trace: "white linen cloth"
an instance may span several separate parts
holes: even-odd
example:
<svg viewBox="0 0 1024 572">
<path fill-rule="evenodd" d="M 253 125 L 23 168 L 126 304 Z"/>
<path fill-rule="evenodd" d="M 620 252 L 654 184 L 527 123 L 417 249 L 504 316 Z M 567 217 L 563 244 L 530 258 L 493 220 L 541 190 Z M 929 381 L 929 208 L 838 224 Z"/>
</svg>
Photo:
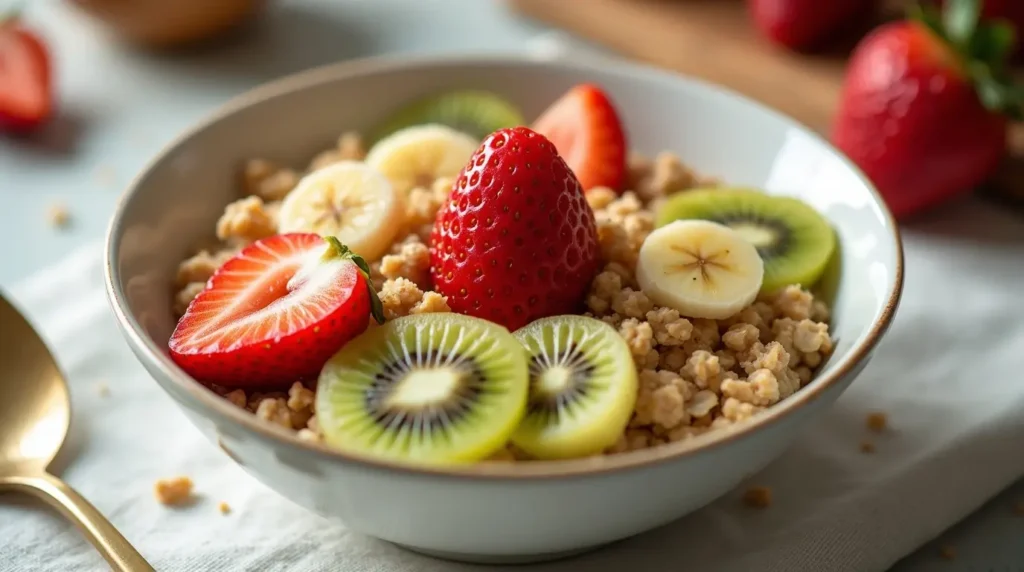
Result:
<svg viewBox="0 0 1024 572">
<path fill-rule="evenodd" d="M 773 488 L 774 504 L 760 512 L 743 506 L 740 489 L 670 526 L 577 558 L 525 568 L 531 572 L 678 571 L 880 571 L 960 519 L 1024 473 L 1024 385 L 1019 369 L 1024 349 L 1024 313 L 1019 297 L 1024 281 L 1024 220 L 996 207 L 969 199 L 906 229 L 906 291 L 894 325 L 873 362 L 831 410 L 806 429 L 793 448 L 750 482 Z M 423 557 L 332 525 L 256 482 L 201 436 L 135 360 L 118 331 L 103 292 L 100 244 L 91 244 L 71 254 L 65 261 L 15 286 L 8 292 L 45 335 L 70 381 L 74 415 L 62 476 L 95 504 L 161 572 L 292 570 L 303 572 L 486 571 L 495 568 L 454 564 Z M 105 569 L 103 561 L 70 525 L 36 502 L 5 495 L 0 498 L 0 571 L 76 572 Z M 154 480 L 181 474 L 193 477 L 200 500 L 190 508 L 172 509 L 157 504 L 151 492 Z M 871 435 L 864 426 L 867 412 L 887 411 L 892 429 L 885 435 Z M 861 453 L 859 443 L 869 436 L 877 447 L 875 454 Z M 224 500 L 232 513 L 221 516 L 216 505 Z M 99 383 L 110 388 L 104 397 Z"/>
<path fill-rule="evenodd" d="M 678 522 L 587 555 L 568 560 L 522 568 L 531 572 L 681 571 L 880 572 L 962 518 L 1024 473 L 1024 377 L 1019 370 L 1024 349 L 1024 218 L 968 198 L 905 228 L 906 289 L 895 323 L 870 366 L 830 411 L 804 430 L 794 447 L 749 482 L 773 489 L 772 507 L 757 512 L 739 502 L 743 487 Z M 103 292 L 101 244 L 87 244 L 55 266 L 13 286 L 8 292 L 41 330 L 70 380 L 74 422 L 58 473 L 99 508 L 159 571 L 433 572 L 437 571 L 482 572 L 500 569 L 433 560 L 332 525 L 256 482 L 201 436 L 135 360 L 118 331 Z M 35 501 L 0 495 L 0 572 L 79 572 L 105 569 L 104 561 L 70 524 Z M 154 480 L 178 475 L 193 477 L 200 500 L 190 508 L 172 509 L 157 504 L 151 492 Z M 558 57 L 565 48 L 558 36 L 545 36 L 532 46 L 537 57 Z M 886 411 L 892 428 L 884 435 L 870 434 L 864 419 L 872 411 Z M 869 437 L 877 451 L 866 455 L 858 446 Z M 991 562 L 992 569 L 1007 570 L 1016 563 Z M 222 500 L 232 507 L 226 516 L 216 510 Z"/>
</svg>

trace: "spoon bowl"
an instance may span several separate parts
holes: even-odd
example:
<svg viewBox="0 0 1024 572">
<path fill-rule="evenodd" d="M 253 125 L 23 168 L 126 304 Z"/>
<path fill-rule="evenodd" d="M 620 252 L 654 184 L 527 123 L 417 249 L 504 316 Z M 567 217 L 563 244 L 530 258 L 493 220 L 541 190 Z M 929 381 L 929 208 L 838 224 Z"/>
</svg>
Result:
<svg viewBox="0 0 1024 572">
<path fill-rule="evenodd" d="M 47 468 L 60 450 L 69 429 L 71 408 L 67 384 L 47 346 L 31 325 L 12 304 L 0 295 L 0 379 L 0 392 L 5 396 L 0 402 L 0 492 L 22 492 L 38 497 L 57 509 L 76 524 L 103 555 L 114 570 L 128 572 L 148 572 L 154 570 L 118 531 L 86 500 L 61 480 L 47 472 Z"/>
<path fill-rule="evenodd" d="M 4 371 L 0 375 L 0 389 L 5 397 L 0 402 L 0 476 L 44 471 L 59 451 L 68 431 L 70 420 L 70 402 L 68 390 L 62 375 L 44 342 L 36 334 L 29 322 L 4 298 L 0 295 L 0 364 L 4 364 Z"/>
</svg>

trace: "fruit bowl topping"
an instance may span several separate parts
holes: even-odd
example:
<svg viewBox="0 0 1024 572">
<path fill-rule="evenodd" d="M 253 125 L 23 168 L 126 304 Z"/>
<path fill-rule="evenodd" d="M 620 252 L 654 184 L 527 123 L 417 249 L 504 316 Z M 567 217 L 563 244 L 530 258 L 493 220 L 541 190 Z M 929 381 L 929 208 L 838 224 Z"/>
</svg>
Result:
<svg viewBox="0 0 1024 572">
<path fill-rule="evenodd" d="M 448 305 L 457 312 L 495 321 L 512 331 L 538 318 L 578 311 L 589 283 L 599 269 L 600 262 L 595 219 L 577 180 L 549 140 L 524 126 L 496 131 L 486 139 L 459 176 L 445 204 L 439 209 L 431 238 L 431 269 L 436 290 L 448 298 Z"/>
<path fill-rule="evenodd" d="M 650 234 L 641 246 L 636 273 L 636 279 L 642 290 L 656 304 L 677 310 L 681 315 L 711 319 L 725 319 L 734 315 L 754 301 L 761 288 L 764 272 L 763 263 L 755 247 L 738 232 L 718 223 L 704 220 L 677 220 L 659 228 Z"/>
<path fill-rule="evenodd" d="M 257 388 L 286 387 L 296 380 L 315 378 L 326 360 L 343 344 L 366 329 L 371 315 L 379 322 L 384 322 L 378 298 L 370 284 L 366 262 L 333 237 L 322 238 L 315 234 L 293 233 L 278 235 L 252 243 L 222 265 L 211 278 L 206 287 L 191 303 L 172 334 L 168 344 L 172 359 L 184 370 L 197 380 L 227 387 Z"/>
<path fill-rule="evenodd" d="M 564 315 L 539 319 L 513 333 L 529 354 L 530 388 L 526 415 L 511 439 L 520 449 L 537 458 L 572 458 L 596 454 L 615 444 L 630 420 L 636 403 L 638 382 L 629 347 L 616 330 L 606 323 L 593 318 L 576 315 Z"/>
<path fill-rule="evenodd" d="M 806 287 L 814 285 L 823 273 L 835 250 L 835 234 L 828 222 L 814 209 L 802 201 L 793 197 L 775 196 L 753 189 L 693 189 L 673 195 L 662 206 L 658 214 L 658 226 L 664 226 L 676 220 L 699 219 L 720 223 L 733 229 L 756 248 L 764 264 L 763 292 L 771 293 L 791 284 L 799 284 Z"/>
<path fill-rule="evenodd" d="M 533 129 L 550 140 L 576 176 L 585 192 L 597 187 L 607 187 L 620 192 L 625 181 L 627 148 L 626 134 L 618 113 L 608 95 L 599 87 L 589 84 L 582 84 L 570 90 L 548 108 L 533 124 Z"/>
<path fill-rule="evenodd" d="M 480 461 L 504 446 L 524 414 L 527 391 L 527 362 L 519 342 L 503 327 L 479 318 L 446 313 L 405 316 L 367 332 L 341 349 L 324 367 L 318 382 L 316 411 L 326 442 L 341 449 L 378 457 L 437 465 Z"/>
</svg>

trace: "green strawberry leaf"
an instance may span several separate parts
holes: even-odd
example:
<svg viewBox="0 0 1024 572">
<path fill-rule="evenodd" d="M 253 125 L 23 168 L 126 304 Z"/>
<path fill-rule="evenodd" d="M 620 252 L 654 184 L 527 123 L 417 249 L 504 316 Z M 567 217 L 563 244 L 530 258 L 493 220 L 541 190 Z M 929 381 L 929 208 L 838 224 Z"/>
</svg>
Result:
<svg viewBox="0 0 1024 572">
<path fill-rule="evenodd" d="M 1005 61 L 1013 50 L 1016 44 L 1016 33 L 1014 27 L 1005 21 L 997 21 L 979 28 L 971 40 L 970 53 L 982 61 L 995 63 Z"/>
<path fill-rule="evenodd" d="M 948 42 L 942 19 L 942 14 L 938 9 L 930 5 L 915 4 L 910 5 L 908 9 L 908 18 L 919 22 L 925 25 L 930 31 Z"/>
<path fill-rule="evenodd" d="M 932 5 L 915 4 L 908 9 L 908 16 L 924 26 L 956 53 L 961 62 L 961 68 L 974 86 L 980 102 L 990 111 L 1005 115 L 1015 120 L 1024 119 L 1024 86 L 1015 80 L 1008 69 L 1007 60 L 1016 47 L 1017 35 L 1013 26 L 1004 20 L 986 20 L 981 17 L 981 0 L 946 0 L 944 9 L 940 10 Z"/>
<path fill-rule="evenodd" d="M 370 267 L 362 257 L 355 253 L 346 245 L 340 242 L 340 240 L 333 236 L 323 236 L 324 240 L 328 243 L 328 248 L 322 257 L 323 260 L 332 260 L 340 257 L 352 261 L 360 270 L 364 276 L 370 299 L 371 315 L 378 324 L 383 324 L 386 318 L 385 317 L 382 304 L 376 291 L 373 286 Z"/>
<path fill-rule="evenodd" d="M 964 48 L 969 47 L 979 23 L 981 14 L 981 7 L 978 0 L 946 0 L 945 9 L 942 13 L 942 22 L 946 38 L 954 44 Z"/>
</svg>

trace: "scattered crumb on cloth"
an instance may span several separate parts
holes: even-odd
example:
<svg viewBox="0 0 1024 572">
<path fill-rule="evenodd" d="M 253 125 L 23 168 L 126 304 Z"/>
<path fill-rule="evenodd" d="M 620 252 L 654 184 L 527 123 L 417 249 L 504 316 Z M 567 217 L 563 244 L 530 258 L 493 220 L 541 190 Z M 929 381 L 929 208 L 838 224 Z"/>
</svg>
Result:
<svg viewBox="0 0 1024 572">
<path fill-rule="evenodd" d="M 755 486 L 746 490 L 743 496 L 743 501 L 748 507 L 761 509 L 769 507 L 772 503 L 772 491 L 769 487 L 763 486 Z"/>
<path fill-rule="evenodd" d="M 105 382 L 100 381 L 95 384 L 95 390 L 98 396 L 102 397 L 106 397 L 110 395 L 110 390 L 109 385 Z"/>
<path fill-rule="evenodd" d="M 943 559 L 948 560 L 954 560 L 956 557 L 956 552 L 953 546 L 946 545 L 940 548 L 939 554 Z"/>
<path fill-rule="evenodd" d="M 862 441 L 860 444 L 860 452 L 867 454 L 874 453 L 876 450 L 875 446 L 872 442 L 868 441 Z"/>
<path fill-rule="evenodd" d="M 67 206 L 62 202 L 55 202 L 48 207 L 47 214 L 48 221 L 51 227 L 58 228 L 65 228 L 70 222 L 70 212 Z"/>
<path fill-rule="evenodd" d="M 162 504 L 166 506 L 179 506 L 187 504 L 193 500 L 193 481 L 188 477 L 184 476 L 180 476 L 169 479 L 162 479 L 157 481 L 154 485 L 154 494 L 157 500 Z"/>
<path fill-rule="evenodd" d="M 231 512 L 231 508 L 228 504 L 228 503 L 221 501 L 223 502 L 218 503 L 217 507 L 220 513 L 225 515 Z"/>
<path fill-rule="evenodd" d="M 888 425 L 888 419 L 886 414 L 881 412 L 872 412 L 866 418 L 866 424 L 868 429 L 875 432 L 881 432 L 887 429 Z"/>
</svg>

